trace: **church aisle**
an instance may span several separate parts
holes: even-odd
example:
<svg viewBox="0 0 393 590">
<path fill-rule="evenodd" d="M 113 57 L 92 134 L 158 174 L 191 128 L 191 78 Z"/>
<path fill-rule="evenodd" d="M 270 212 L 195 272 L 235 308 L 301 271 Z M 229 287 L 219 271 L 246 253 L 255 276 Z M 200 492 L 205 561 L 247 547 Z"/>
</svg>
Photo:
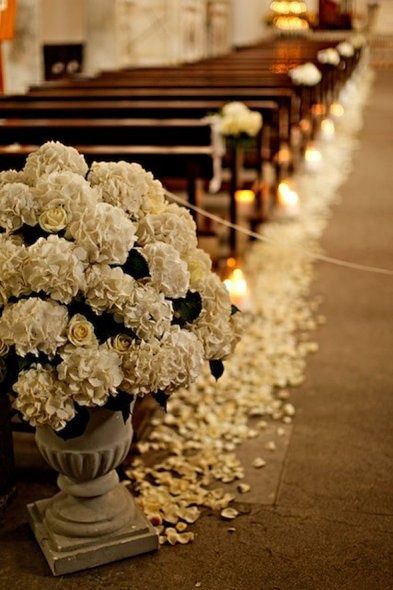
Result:
<svg viewBox="0 0 393 590">
<path fill-rule="evenodd" d="M 235 532 L 228 532 L 229 525 L 213 516 L 201 518 L 195 525 L 196 542 L 184 547 L 164 547 L 157 555 L 147 555 L 56 580 L 51 577 L 45 561 L 25 524 L 24 503 L 54 492 L 54 484 L 26 480 L 20 486 L 18 500 L 11 505 L 0 538 L 0 590 L 8 588 L 11 578 L 15 589 L 44 590 L 58 587 L 67 590 L 98 588 L 148 590 L 187 590 L 199 587 L 203 590 L 354 590 L 387 588 L 393 580 L 391 569 L 393 515 L 391 462 L 393 403 L 393 366 L 390 359 L 392 345 L 391 310 L 393 283 L 391 278 L 319 264 L 313 293 L 323 295 L 322 311 L 328 322 L 316 335 L 321 349 L 308 363 L 306 383 L 293 393 L 297 414 L 275 506 L 244 505 L 245 514 L 234 521 Z M 341 190 L 343 202 L 336 207 L 322 245 L 331 256 L 392 269 L 393 230 L 392 225 L 391 174 L 393 127 L 391 96 L 393 91 L 393 72 L 378 73 L 365 113 L 365 126 L 360 135 L 360 149 L 354 156 L 354 172 Z"/>
</svg>

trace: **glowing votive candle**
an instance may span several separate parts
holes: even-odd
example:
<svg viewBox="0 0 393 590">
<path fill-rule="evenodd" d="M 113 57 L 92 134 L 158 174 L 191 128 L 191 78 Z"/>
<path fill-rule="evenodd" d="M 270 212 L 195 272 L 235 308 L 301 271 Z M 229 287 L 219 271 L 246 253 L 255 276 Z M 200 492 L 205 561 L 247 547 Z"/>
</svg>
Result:
<svg viewBox="0 0 393 590">
<path fill-rule="evenodd" d="M 276 157 L 279 164 L 287 164 L 291 161 L 292 157 L 291 152 L 288 146 L 286 145 L 282 145 L 284 146 L 281 146 L 278 152 Z"/>
<path fill-rule="evenodd" d="M 235 199 L 237 203 L 239 215 L 244 217 L 250 214 L 252 209 L 252 206 L 255 200 L 255 195 L 254 191 L 250 190 L 243 189 L 235 191 Z"/>
<path fill-rule="evenodd" d="M 235 198 L 238 203 L 250 203 L 254 202 L 255 198 L 255 193 L 251 190 L 247 190 L 243 189 L 241 190 L 237 190 L 235 193 Z"/>
<path fill-rule="evenodd" d="M 344 106 L 339 103 L 333 103 L 330 107 L 330 115 L 336 120 L 341 118 L 344 114 Z"/>
<path fill-rule="evenodd" d="M 330 119 L 324 119 L 321 123 L 321 131 L 320 135 L 323 140 L 328 142 L 333 140 L 335 136 L 335 127 L 334 122 Z"/>
<path fill-rule="evenodd" d="M 322 160 L 322 156 L 319 150 L 312 145 L 306 148 L 305 157 L 305 170 L 312 173 L 318 171 L 321 165 Z"/>
<path fill-rule="evenodd" d="M 299 204 L 299 198 L 297 192 L 291 188 L 289 184 L 285 181 L 281 181 L 278 187 L 278 213 L 279 217 L 290 218 L 294 218 L 298 216 L 300 211 Z"/>
<path fill-rule="evenodd" d="M 240 268 L 234 268 L 230 275 L 224 282 L 230 295 L 231 301 L 233 304 L 241 310 L 246 311 L 251 308 L 251 302 L 250 293 L 246 279 L 243 272 Z"/>
</svg>

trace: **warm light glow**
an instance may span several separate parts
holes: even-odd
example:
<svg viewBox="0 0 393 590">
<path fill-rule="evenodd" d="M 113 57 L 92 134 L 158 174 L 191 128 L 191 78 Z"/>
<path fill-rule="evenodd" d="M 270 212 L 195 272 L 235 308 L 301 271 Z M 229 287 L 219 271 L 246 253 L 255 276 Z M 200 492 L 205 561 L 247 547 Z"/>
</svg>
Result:
<svg viewBox="0 0 393 590">
<path fill-rule="evenodd" d="M 321 132 L 322 138 L 326 140 L 330 140 L 334 138 L 335 134 L 335 127 L 334 122 L 330 119 L 324 119 L 321 123 Z"/>
<path fill-rule="evenodd" d="M 339 103 L 333 103 L 330 107 L 330 111 L 331 115 L 338 118 L 342 117 L 344 114 L 344 107 Z"/>
<path fill-rule="evenodd" d="M 309 25 L 307 21 L 303 19 L 296 16 L 278 16 L 273 19 L 273 23 L 275 27 L 281 30 L 305 30 L 309 29 Z"/>
<path fill-rule="evenodd" d="M 281 217 L 294 217 L 298 216 L 299 212 L 299 198 L 297 193 L 290 185 L 287 181 L 283 181 L 279 183 L 277 196 L 278 200 L 278 215 Z"/>
<path fill-rule="evenodd" d="M 231 300 L 233 304 L 244 310 L 250 307 L 250 294 L 247 282 L 243 272 L 239 267 L 234 268 L 230 275 L 224 282 L 225 285 L 230 295 Z"/>
<path fill-rule="evenodd" d="M 317 116 L 321 116 L 325 114 L 326 112 L 326 106 L 321 103 L 317 103 L 312 106 L 312 110 L 313 114 Z"/>
<path fill-rule="evenodd" d="M 255 199 L 255 193 L 251 190 L 247 190 L 243 189 L 241 190 L 237 190 L 235 193 L 235 198 L 238 203 L 247 203 L 245 204 L 253 203 Z"/>
<path fill-rule="evenodd" d="M 235 268 L 237 264 L 236 258 L 232 257 L 228 258 L 226 263 L 228 268 Z"/>
<path fill-rule="evenodd" d="M 316 148 L 313 146 L 308 146 L 305 153 L 305 158 L 306 162 L 311 163 L 318 164 L 321 162 L 322 158 L 321 152 Z"/>
<path fill-rule="evenodd" d="M 287 145 L 283 145 L 279 150 L 277 153 L 276 158 L 278 162 L 278 163 L 283 164 L 289 163 L 291 161 L 292 157 L 291 151 Z"/>
<path fill-rule="evenodd" d="M 285 0 L 273 0 L 270 6 L 271 10 L 280 14 L 292 14 L 297 15 L 305 13 L 307 9 L 305 2 L 301 1 L 291 0 L 293 1 Z"/>
<path fill-rule="evenodd" d="M 309 133 L 311 130 L 311 122 L 307 119 L 302 119 L 299 123 L 300 128 L 303 133 Z"/>
</svg>

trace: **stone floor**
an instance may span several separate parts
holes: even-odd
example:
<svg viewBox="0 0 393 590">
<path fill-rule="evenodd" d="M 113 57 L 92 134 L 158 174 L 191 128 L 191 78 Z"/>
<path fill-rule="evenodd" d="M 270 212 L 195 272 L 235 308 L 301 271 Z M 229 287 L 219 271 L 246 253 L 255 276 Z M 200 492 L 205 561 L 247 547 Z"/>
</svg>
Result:
<svg viewBox="0 0 393 590">
<path fill-rule="evenodd" d="M 20 476 L 19 493 L 7 513 L 0 532 L 0 590 L 87 590 L 91 588 L 114 590 L 191 590 L 196 587 L 206 590 L 377 590 L 393 588 L 393 472 L 392 468 L 393 422 L 393 320 L 392 316 L 393 278 L 319 264 L 314 291 L 324 296 L 323 312 L 328 319 L 317 335 L 321 350 L 310 359 L 306 383 L 293 395 L 298 410 L 273 504 L 267 506 L 263 489 L 253 502 L 239 506 L 243 514 L 235 522 L 236 532 L 228 533 L 228 525 L 213 515 L 202 517 L 195 526 L 196 540 L 192 545 L 161 548 L 160 552 L 54 580 L 26 524 L 24 503 L 53 493 L 55 483 L 51 476 L 25 472 Z M 355 170 L 342 190 L 343 202 L 336 207 L 323 244 L 330 255 L 368 264 L 392 268 L 393 232 L 393 71 L 379 72 L 366 113 L 365 126 L 361 134 L 361 147 L 355 155 Z"/>
</svg>

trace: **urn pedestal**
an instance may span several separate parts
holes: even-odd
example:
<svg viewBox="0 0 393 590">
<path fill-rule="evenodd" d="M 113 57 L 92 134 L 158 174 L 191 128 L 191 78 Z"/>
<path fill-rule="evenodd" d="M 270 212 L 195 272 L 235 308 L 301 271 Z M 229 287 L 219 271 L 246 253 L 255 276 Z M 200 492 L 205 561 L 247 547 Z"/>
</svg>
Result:
<svg viewBox="0 0 393 590">
<path fill-rule="evenodd" d="M 124 459 L 128 452 L 132 437 L 131 418 L 124 423 L 121 412 L 114 412 L 102 409 L 92 409 L 86 432 L 81 436 L 64 441 L 49 427 L 38 427 L 36 433 L 36 441 L 40 451 L 50 466 L 60 473 L 58 480 L 60 492 L 50 499 L 41 500 L 28 505 L 29 521 L 42 550 L 54 575 L 71 573 L 158 549 L 158 538 L 151 524 L 136 505 L 127 488 L 120 483 L 115 469 Z"/>
</svg>

